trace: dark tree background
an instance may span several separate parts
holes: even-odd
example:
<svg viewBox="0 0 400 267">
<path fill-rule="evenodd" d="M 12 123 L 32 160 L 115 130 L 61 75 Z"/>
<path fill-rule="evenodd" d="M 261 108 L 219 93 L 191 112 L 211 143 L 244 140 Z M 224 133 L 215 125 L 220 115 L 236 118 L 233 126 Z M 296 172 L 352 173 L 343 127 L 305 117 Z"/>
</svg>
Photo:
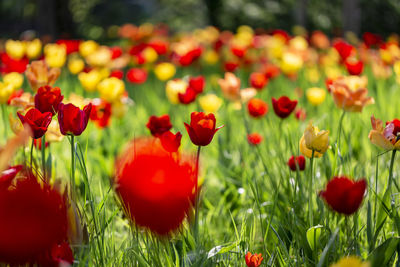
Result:
<svg viewBox="0 0 400 267">
<path fill-rule="evenodd" d="M 359 35 L 363 32 L 368 31 L 385 35 L 394 32 L 398 32 L 400 28 L 400 0 L 394 0 L 111 0 L 0 0 L 0 36 L 4 38 L 18 38 L 22 32 L 32 30 L 39 36 L 47 35 L 52 39 L 62 37 L 100 39 L 107 38 L 110 26 L 123 24 L 128 22 L 138 24 L 145 22 L 160 23 L 166 23 L 174 30 L 189 30 L 208 25 L 214 25 L 222 29 L 234 30 L 240 25 L 247 25 L 257 28 L 269 29 L 280 28 L 290 31 L 294 25 L 301 25 L 310 30 L 320 29 L 331 35 L 340 35 L 347 31 L 352 31 Z"/>
</svg>

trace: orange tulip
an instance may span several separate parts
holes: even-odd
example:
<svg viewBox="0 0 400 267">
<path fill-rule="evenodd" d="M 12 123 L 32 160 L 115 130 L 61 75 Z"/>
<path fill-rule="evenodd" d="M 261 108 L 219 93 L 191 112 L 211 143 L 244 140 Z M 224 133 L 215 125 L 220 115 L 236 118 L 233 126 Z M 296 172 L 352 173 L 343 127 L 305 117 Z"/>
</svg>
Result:
<svg viewBox="0 0 400 267">
<path fill-rule="evenodd" d="M 398 120 L 394 120 L 391 122 L 387 123 L 384 128 L 382 120 L 376 119 L 373 115 L 371 118 L 371 124 L 373 129 L 370 132 L 368 137 L 373 144 L 386 150 L 400 150 L 400 141 L 397 137 L 398 132 Z"/>
<path fill-rule="evenodd" d="M 219 79 L 218 82 L 219 86 L 220 86 L 225 97 L 231 100 L 236 100 L 240 99 L 240 85 L 241 83 L 239 78 L 234 74 L 230 72 L 226 72 L 224 76 L 224 79 Z"/>
<path fill-rule="evenodd" d="M 39 61 L 35 61 L 31 62 L 31 64 L 27 66 L 26 75 L 27 78 L 33 90 L 36 92 L 38 88 L 43 86 L 46 85 L 53 85 L 59 76 L 61 71 L 59 68 L 49 68 L 45 62 L 41 60 Z"/>
</svg>

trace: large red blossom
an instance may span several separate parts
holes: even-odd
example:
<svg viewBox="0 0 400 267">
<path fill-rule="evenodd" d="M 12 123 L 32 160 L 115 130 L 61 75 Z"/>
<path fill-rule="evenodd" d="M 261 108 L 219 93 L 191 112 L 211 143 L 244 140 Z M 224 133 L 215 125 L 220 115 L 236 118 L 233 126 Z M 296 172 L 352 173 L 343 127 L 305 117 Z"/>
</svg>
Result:
<svg viewBox="0 0 400 267">
<path fill-rule="evenodd" d="M 362 202 L 367 185 L 366 179 L 362 179 L 358 181 L 354 181 L 346 177 L 342 176 L 343 177 L 334 177 L 327 185 L 326 189 L 320 192 L 320 195 L 331 208 L 335 211 L 342 214 L 350 215 L 356 212 L 360 206 Z"/>
<path fill-rule="evenodd" d="M 32 138 L 36 139 L 41 138 L 45 133 L 52 119 L 52 113 L 48 112 L 43 113 L 38 110 L 39 109 L 33 108 L 32 108 L 24 115 L 18 112 L 17 114 L 22 123 L 22 124 L 27 125 L 29 126 L 33 134 Z"/>
<path fill-rule="evenodd" d="M 278 99 L 272 98 L 272 103 L 275 114 L 279 117 L 283 119 L 288 117 L 293 111 L 296 107 L 298 102 L 297 100 L 291 100 L 286 96 L 282 96 Z"/>
<path fill-rule="evenodd" d="M 25 264 L 27 263 L 32 264 L 36 263 L 56 245 L 66 241 L 68 228 L 67 209 L 64 197 L 60 193 L 45 182 L 38 182 L 37 178 L 31 173 L 24 173 L 19 175 L 17 180 L 12 183 L 7 187 L 0 187 L 0 262 L 8 263 L 12 265 Z"/>
<path fill-rule="evenodd" d="M 181 156 L 179 161 L 174 158 L 171 154 L 164 150 L 160 144 L 159 139 L 155 138 L 140 138 L 133 141 L 121 155 L 117 161 L 116 168 L 116 190 L 119 195 L 124 207 L 126 214 L 130 218 L 139 226 L 146 228 L 159 235 L 168 235 L 178 230 L 189 213 L 194 200 L 195 178 L 195 168 L 193 162 L 185 161 L 185 157 Z"/>
<path fill-rule="evenodd" d="M 191 112 L 191 120 L 190 124 L 184 123 L 185 127 L 193 144 L 200 146 L 207 146 L 212 140 L 215 134 L 219 129 L 223 127 L 223 126 L 216 128 L 216 121 L 215 117 L 213 113 L 206 114 L 202 112 Z"/>
<path fill-rule="evenodd" d="M 86 129 L 91 112 L 92 104 L 90 103 L 83 108 L 82 110 L 72 104 L 66 104 L 61 103 L 59 106 L 58 119 L 60 127 L 60 132 L 64 135 L 72 135 L 79 136 Z"/>
<path fill-rule="evenodd" d="M 58 112 L 58 108 L 63 99 L 63 95 L 61 95 L 61 91 L 60 88 L 56 87 L 52 88 L 51 86 L 47 85 L 46 86 L 40 87 L 37 92 L 34 99 L 35 103 L 35 108 L 37 108 L 40 112 L 44 113 L 45 112 L 50 112 L 54 115 Z"/>
</svg>

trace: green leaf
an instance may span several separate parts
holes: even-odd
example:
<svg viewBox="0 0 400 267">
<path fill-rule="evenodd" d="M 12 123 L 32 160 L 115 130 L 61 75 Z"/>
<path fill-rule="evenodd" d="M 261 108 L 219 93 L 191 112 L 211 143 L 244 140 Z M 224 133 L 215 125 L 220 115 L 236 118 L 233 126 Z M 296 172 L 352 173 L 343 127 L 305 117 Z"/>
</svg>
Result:
<svg viewBox="0 0 400 267">
<path fill-rule="evenodd" d="M 311 249 L 314 250 L 315 248 L 315 244 L 318 243 L 322 230 L 323 226 L 321 225 L 317 225 L 308 229 L 306 233 L 308 243 Z"/>
<path fill-rule="evenodd" d="M 391 237 L 371 252 L 368 258 L 368 259 L 371 263 L 371 267 L 373 267 L 388 266 L 388 265 L 396 250 L 397 246 L 400 242 L 400 238 L 398 237 Z"/>
</svg>

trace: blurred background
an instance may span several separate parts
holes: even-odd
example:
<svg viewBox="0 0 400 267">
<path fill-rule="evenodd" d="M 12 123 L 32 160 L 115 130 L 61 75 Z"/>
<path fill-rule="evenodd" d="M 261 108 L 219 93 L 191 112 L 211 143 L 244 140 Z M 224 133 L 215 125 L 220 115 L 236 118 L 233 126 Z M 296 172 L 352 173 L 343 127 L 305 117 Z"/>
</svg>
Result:
<svg viewBox="0 0 400 267">
<path fill-rule="evenodd" d="M 367 31 L 384 35 L 399 32 L 400 26 L 400 0 L 394 0 L 0 0 L 0 35 L 4 38 L 19 38 L 21 33 L 28 30 L 33 30 L 40 36 L 48 35 L 51 39 L 60 38 L 82 38 L 98 40 L 110 38 L 113 34 L 114 25 L 121 25 L 125 23 L 141 24 L 145 22 L 158 23 L 165 23 L 173 31 L 189 31 L 195 28 L 209 25 L 213 25 L 223 30 L 234 30 L 240 25 L 248 25 L 254 28 L 271 29 L 282 29 L 292 32 L 293 25 L 300 25 L 309 30 L 321 30 L 331 36 L 340 36 L 349 30 L 359 35 Z"/>
</svg>

